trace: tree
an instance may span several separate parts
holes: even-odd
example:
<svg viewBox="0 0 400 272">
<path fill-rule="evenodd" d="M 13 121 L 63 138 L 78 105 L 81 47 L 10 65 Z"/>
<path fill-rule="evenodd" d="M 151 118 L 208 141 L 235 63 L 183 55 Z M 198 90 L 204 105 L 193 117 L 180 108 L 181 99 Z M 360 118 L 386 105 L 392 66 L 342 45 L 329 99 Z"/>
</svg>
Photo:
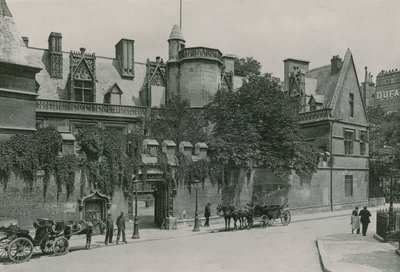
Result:
<svg viewBox="0 0 400 272">
<path fill-rule="evenodd" d="M 398 112 L 385 113 L 383 109 L 379 107 L 371 107 L 367 109 L 370 126 L 369 153 L 370 157 L 370 162 L 369 166 L 370 170 L 370 195 L 375 196 L 381 196 L 389 193 L 388 191 L 394 191 L 392 190 L 386 190 L 387 192 L 383 192 L 390 186 L 385 186 L 386 183 L 391 183 L 399 178 L 400 172 L 400 113 Z M 400 197 L 400 193 L 399 196 L 394 196 L 395 198 Z"/>
<path fill-rule="evenodd" d="M 182 98 L 179 96 L 172 96 L 169 100 L 167 106 L 152 112 L 151 120 L 146 124 L 149 128 L 151 137 L 156 138 L 160 143 L 164 140 L 173 140 L 178 146 L 181 141 L 188 141 L 192 143 L 206 141 L 207 135 L 205 128 L 207 124 L 204 119 L 200 110 L 194 110 L 190 108 L 190 101 Z"/>
<path fill-rule="evenodd" d="M 251 74 L 256 75 L 260 75 L 262 66 L 260 62 L 251 57 L 247 57 L 245 58 L 236 58 L 235 61 L 235 69 L 234 74 L 238 76 L 242 76 L 245 77 L 251 75 Z"/>
<path fill-rule="evenodd" d="M 214 162 L 224 167 L 224 171 L 228 170 L 229 177 L 237 176 L 237 169 L 259 165 L 270 169 L 278 177 L 284 180 L 293 169 L 298 175 L 310 174 L 316 171 L 318 160 L 318 150 L 312 145 L 305 142 L 299 130 L 294 113 L 290 107 L 289 98 L 284 93 L 280 91 L 277 82 L 268 77 L 253 76 L 238 91 L 221 90 L 217 92 L 213 101 L 207 109 L 207 120 L 214 124 L 212 134 L 213 138 L 210 144 L 210 155 Z"/>
</svg>

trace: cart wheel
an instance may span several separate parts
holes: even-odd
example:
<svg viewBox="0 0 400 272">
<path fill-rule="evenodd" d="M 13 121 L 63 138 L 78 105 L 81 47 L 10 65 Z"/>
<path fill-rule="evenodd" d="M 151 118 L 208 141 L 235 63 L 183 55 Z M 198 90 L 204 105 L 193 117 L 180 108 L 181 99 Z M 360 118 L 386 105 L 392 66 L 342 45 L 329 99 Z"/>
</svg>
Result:
<svg viewBox="0 0 400 272">
<path fill-rule="evenodd" d="M 291 219 L 291 215 L 289 211 L 288 210 L 284 210 L 280 215 L 282 225 L 286 226 L 290 223 Z"/>
<path fill-rule="evenodd" d="M 9 245 L 11 241 L 8 237 L 5 237 L 0 239 L 0 260 L 2 259 L 6 259 L 8 258 L 8 254 L 7 249 L 8 251 L 8 245 Z"/>
<path fill-rule="evenodd" d="M 29 260 L 31 257 L 33 253 L 33 247 L 34 249 L 32 242 L 28 239 L 24 237 L 20 237 L 12 241 L 11 242 L 8 248 L 8 255 L 10 260 L 16 263 L 21 263 Z"/>
<path fill-rule="evenodd" d="M 49 254 L 53 252 L 53 248 L 54 240 L 47 240 L 43 248 L 41 246 L 41 250 L 43 254 Z"/>
<path fill-rule="evenodd" d="M 58 256 L 63 255 L 67 253 L 69 247 L 69 243 L 68 240 L 64 237 L 58 237 L 54 242 L 53 246 L 53 250 L 54 254 Z"/>
<path fill-rule="evenodd" d="M 269 219 L 267 215 L 263 215 L 260 219 L 261 226 L 263 227 L 267 227 L 269 224 L 270 219 Z"/>
</svg>

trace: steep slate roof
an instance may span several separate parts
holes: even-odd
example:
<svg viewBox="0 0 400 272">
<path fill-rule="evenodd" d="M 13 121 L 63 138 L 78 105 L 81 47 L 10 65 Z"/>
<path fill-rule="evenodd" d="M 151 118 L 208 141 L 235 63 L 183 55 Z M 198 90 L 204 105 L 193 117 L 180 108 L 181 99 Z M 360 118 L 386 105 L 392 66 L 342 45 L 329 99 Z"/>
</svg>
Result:
<svg viewBox="0 0 400 272">
<path fill-rule="evenodd" d="M 131 106 L 140 105 L 139 93 L 144 83 L 146 75 L 146 64 L 135 62 L 134 68 L 135 70 L 135 76 L 133 80 L 127 79 L 121 77 L 117 67 L 117 60 L 111 58 L 96 56 L 96 103 L 104 103 L 104 97 L 116 83 L 122 91 L 121 98 L 121 105 L 127 105 Z M 40 86 L 38 99 L 61 100 L 68 100 L 68 93 L 67 84 L 70 68 L 69 52 L 63 52 L 63 79 L 51 78 L 47 69 L 49 66 L 49 54 L 47 49 L 27 48 L 29 55 L 35 60 L 40 63 L 39 65 L 42 69 L 42 71 L 36 75 L 36 79 Z"/>
<path fill-rule="evenodd" d="M 5 0 L 0 0 L 0 62 L 20 65 L 38 68 L 38 64 L 31 58 L 27 52 L 25 45 L 19 32 L 16 26 L 15 22 L 9 9 L 6 4 Z"/>
<path fill-rule="evenodd" d="M 348 49 L 342 62 L 342 66 L 339 72 L 333 75 L 331 73 L 331 65 L 327 65 L 310 70 L 306 73 L 306 95 L 313 95 L 317 102 L 323 103 L 323 107 L 334 108 L 344 81 L 346 74 L 350 65 L 354 65 L 352 58 L 352 52 Z"/>
</svg>

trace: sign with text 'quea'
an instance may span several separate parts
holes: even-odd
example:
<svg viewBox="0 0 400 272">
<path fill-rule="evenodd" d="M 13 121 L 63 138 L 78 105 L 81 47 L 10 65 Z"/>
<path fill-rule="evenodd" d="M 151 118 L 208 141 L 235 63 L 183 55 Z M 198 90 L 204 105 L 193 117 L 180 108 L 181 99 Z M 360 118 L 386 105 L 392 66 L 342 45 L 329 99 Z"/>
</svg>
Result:
<svg viewBox="0 0 400 272">
<path fill-rule="evenodd" d="M 376 99 L 379 100 L 384 99 L 388 99 L 400 96 L 400 91 L 399 89 L 395 89 L 395 90 L 382 91 L 378 91 L 376 94 Z"/>
</svg>

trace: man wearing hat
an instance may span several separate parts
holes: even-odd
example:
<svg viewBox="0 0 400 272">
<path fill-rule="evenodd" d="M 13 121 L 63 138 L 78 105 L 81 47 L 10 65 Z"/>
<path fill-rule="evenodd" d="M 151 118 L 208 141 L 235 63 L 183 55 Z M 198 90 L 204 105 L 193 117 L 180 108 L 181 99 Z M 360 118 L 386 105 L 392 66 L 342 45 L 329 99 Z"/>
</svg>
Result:
<svg viewBox="0 0 400 272">
<path fill-rule="evenodd" d="M 367 231 L 368 227 L 368 225 L 370 222 L 370 220 L 371 214 L 369 210 L 367 210 L 367 206 L 364 206 L 363 210 L 362 210 L 359 212 L 360 220 L 362 224 L 362 232 L 363 236 L 366 236 Z"/>
<path fill-rule="evenodd" d="M 211 215 L 211 207 L 210 209 L 211 204 L 210 203 L 206 203 L 208 204 L 206 205 L 204 215 L 206 219 L 204 226 L 205 227 L 209 227 L 209 218 Z"/>
<path fill-rule="evenodd" d="M 125 220 L 124 213 L 122 210 L 121 213 L 119 217 L 118 217 L 116 222 L 118 230 L 117 234 L 117 238 L 116 242 L 118 245 L 120 238 L 122 232 L 122 240 L 125 244 L 127 243 L 125 233 Z"/>
<path fill-rule="evenodd" d="M 107 245 L 109 244 L 107 243 L 112 243 L 113 234 L 113 230 L 114 224 L 112 219 L 111 214 L 108 214 L 107 218 L 106 219 L 105 225 L 106 225 L 105 243 Z"/>
</svg>

